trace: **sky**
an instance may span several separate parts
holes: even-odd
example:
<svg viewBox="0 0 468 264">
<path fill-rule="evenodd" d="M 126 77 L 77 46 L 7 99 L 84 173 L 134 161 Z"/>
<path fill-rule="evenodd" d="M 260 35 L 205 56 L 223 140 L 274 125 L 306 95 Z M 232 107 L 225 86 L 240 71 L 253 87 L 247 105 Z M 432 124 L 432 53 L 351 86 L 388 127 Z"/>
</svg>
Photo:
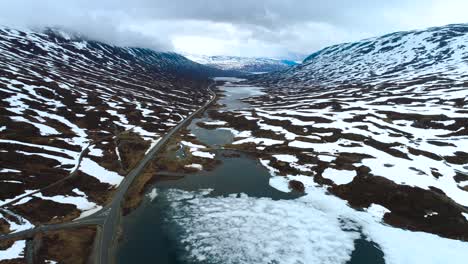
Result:
<svg viewBox="0 0 468 264">
<path fill-rule="evenodd" d="M 84 35 L 91 39 L 122 46 L 146 47 L 162 51 L 171 51 L 201 55 L 225 55 L 259 57 L 292 58 L 296 55 L 307 55 L 327 46 L 340 43 L 355 41 L 396 31 L 418 29 L 455 23 L 467 23 L 468 1 L 464 0 L 330 0 L 324 1 L 306 0 L 120 0 L 16 0 L 12 1 L 0 1 L 0 25 L 11 27 L 40 29 L 44 27 L 58 27 Z"/>
</svg>

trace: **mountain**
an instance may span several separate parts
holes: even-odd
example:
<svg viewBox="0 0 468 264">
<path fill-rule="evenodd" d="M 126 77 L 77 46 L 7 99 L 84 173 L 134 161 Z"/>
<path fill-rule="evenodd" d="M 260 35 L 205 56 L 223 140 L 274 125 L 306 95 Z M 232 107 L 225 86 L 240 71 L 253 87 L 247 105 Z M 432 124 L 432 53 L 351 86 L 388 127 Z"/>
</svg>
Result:
<svg viewBox="0 0 468 264">
<path fill-rule="evenodd" d="M 178 54 L 158 52 L 147 49 L 118 47 L 52 30 L 42 32 L 22 31 L 0 27 L 0 233 L 18 231 L 42 224 L 62 222 L 78 218 L 97 210 L 103 206 L 128 172 L 164 134 L 212 98 L 207 89 L 208 77 L 229 74 L 224 71 L 193 62 Z"/>
<path fill-rule="evenodd" d="M 297 62 L 289 60 L 282 59 L 260 58 L 243 57 L 229 56 L 211 56 L 199 55 L 185 54 L 186 57 L 198 63 L 214 67 L 219 69 L 237 71 L 247 73 L 262 73 L 283 70 L 288 69 L 288 68 L 297 64 Z"/>
<path fill-rule="evenodd" d="M 301 64 L 284 71 L 252 76 L 241 85 L 261 87 L 261 93 L 242 101 L 251 105 L 251 109 L 243 109 L 219 115 L 218 120 L 226 122 L 239 134 L 250 136 L 235 140 L 235 146 L 253 152 L 259 149 L 259 162 L 274 175 L 280 176 L 274 186 L 282 182 L 284 191 L 293 188 L 311 193 L 312 200 L 321 200 L 316 196 L 321 190 L 317 186 L 343 200 L 346 204 L 372 215 L 378 223 L 407 230 L 437 234 L 432 238 L 439 241 L 442 249 L 435 254 L 451 251 L 450 242 L 439 237 L 468 241 L 468 47 L 468 24 L 459 24 L 414 31 L 393 33 L 380 37 L 328 47 L 311 55 Z M 391 252 L 380 243 L 386 255 Z M 396 241 L 405 241 L 402 235 Z M 401 248 L 401 244 L 397 242 L 395 248 Z M 362 223 L 364 231 L 368 223 Z"/>
<path fill-rule="evenodd" d="M 276 83 L 280 85 L 303 85 L 349 83 L 376 83 L 384 81 L 396 81 L 421 79 L 440 78 L 462 79 L 467 77 L 468 61 L 468 24 L 454 24 L 446 26 L 430 28 L 425 30 L 418 30 L 392 33 L 379 37 L 367 39 L 361 41 L 330 46 L 312 54 L 305 59 L 302 64 L 279 73 L 263 76 L 263 81 L 271 84 Z"/>
</svg>

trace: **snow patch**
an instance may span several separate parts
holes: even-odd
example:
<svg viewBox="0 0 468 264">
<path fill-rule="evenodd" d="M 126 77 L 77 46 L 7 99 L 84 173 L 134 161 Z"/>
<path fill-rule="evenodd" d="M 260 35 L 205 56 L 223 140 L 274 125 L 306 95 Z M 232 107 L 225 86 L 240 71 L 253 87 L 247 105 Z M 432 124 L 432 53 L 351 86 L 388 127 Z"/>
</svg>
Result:
<svg viewBox="0 0 468 264">
<path fill-rule="evenodd" d="M 335 184 L 339 185 L 351 183 L 355 176 L 356 176 L 356 172 L 355 171 L 337 170 L 332 168 L 328 168 L 322 173 L 322 177 L 332 180 Z"/>
<path fill-rule="evenodd" d="M 9 260 L 19 258 L 23 258 L 26 245 L 26 241 L 24 240 L 19 240 L 14 242 L 12 246 L 4 250 L 0 250 L 0 261 L 7 260 Z"/>
</svg>

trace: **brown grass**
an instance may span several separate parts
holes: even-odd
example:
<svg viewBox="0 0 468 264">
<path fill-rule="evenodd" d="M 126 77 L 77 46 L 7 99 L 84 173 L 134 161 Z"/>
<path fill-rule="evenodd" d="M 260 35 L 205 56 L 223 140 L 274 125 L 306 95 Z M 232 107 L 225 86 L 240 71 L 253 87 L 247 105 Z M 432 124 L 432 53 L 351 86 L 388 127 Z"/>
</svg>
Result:
<svg viewBox="0 0 468 264">
<path fill-rule="evenodd" d="M 36 245 L 40 244 L 40 247 L 37 253 L 36 260 L 37 263 L 43 263 L 47 260 L 53 260 L 59 263 L 76 264 L 81 264 L 88 263 L 88 259 L 91 254 L 94 240 L 96 233 L 96 228 L 92 227 L 84 227 L 82 228 L 52 231 L 42 234 L 36 235 Z"/>
</svg>

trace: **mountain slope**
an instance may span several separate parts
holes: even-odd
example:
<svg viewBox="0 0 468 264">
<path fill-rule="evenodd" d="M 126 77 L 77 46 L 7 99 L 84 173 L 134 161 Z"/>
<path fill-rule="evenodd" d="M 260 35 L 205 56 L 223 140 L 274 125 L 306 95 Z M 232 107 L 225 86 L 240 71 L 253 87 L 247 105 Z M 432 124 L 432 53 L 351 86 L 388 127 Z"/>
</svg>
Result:
<svg viewBox="0 0 468 264">
<path fill-rule="evenodd" d="M 425 232 L 452 239 L 468 241 L 468 78 L 467 55 L 468 25 L 451 25 L 425 30 L 394 33 L 381 37 L 329 47 L 311 55 L 300 65 L 285 71 L 253 76 L 242 85 L 253 85 L 262 87 L 262 95 L 242 100 L 252 105 L 251 109 L 230 112 L 219 120 L 227 122 L 241 134 L 253 135 L 233 143 L 243 145 L 248 151 L 261 150 L 260 162 L 276 175 L 285 176 L 289 180 L 300 181 L 314 193 L 319 185 L 352 206 L 373 215 L 377 221 L 408 230 Z M 302 184 L 289 182 L 289 188 Z"/>
<path fill-rule="evenodd" d="M 206 65 L 225 70 L 229 70 L 238 71 L 246 73 L 250 73 L 269 72 L 275 71 L 284 70 L 298 63 L 292 61 L 286 60 L 281 60 L 266 58 L 253 58 L 247 57 L 225 56 L 209 56 L 197 55 L 185 54 L 186 57 L 196 62 Z"/>
<path fill-rule="evenodd" d="M 43 33 L 0 28 L 0 228 L 1 232 L 13 232 L 46 223 L 68 221 L 97 210 L 103 206 L 129 170 L 162 135 L 209 100 L 210 96 L 207 90 L 208 77 L 218 74 L 224 75 L 223 71 L 198 64 L 174 53 L 161 53 L 146 49 L 118 47 L 70 36 L 64 33 L 50 30 Z"/>
<path fill-rule="evenodd" d="M 393 81 L 436 77 L 441 78 L 462 79 L 468 77 L 468 24 L 457 24 L 413 31 L 391 33 L 384 36 L 363 40 L 358 42 L 335 45 L 323 49 L 307 57 L 302 64 L 277 74 L 264 76 L 263 81 L 270 83 L 308 85 L 330 83 L 376 83 L 384 81 Z"/>
</svg>

